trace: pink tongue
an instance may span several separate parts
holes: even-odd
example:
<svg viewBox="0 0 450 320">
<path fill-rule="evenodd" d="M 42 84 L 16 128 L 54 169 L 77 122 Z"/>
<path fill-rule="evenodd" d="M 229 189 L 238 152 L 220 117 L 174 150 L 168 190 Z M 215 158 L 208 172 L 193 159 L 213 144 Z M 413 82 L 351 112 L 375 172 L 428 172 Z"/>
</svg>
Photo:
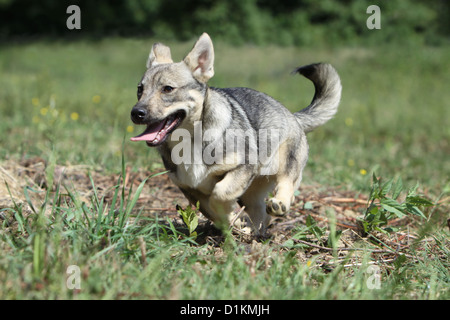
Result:
<svg viewBox="0 0 450 320">
<path fill-rule="evenodd" d="M 152 141 L 156 138 L 158 133 L 161 131 L 164 126 L 166 121 L 162 121 L 160 122 L 155 124 L 151 126 L 148 126 L 146 130 L 141 134 L 137 136 L 130 139 L 132 141 Z"/>
</svg>

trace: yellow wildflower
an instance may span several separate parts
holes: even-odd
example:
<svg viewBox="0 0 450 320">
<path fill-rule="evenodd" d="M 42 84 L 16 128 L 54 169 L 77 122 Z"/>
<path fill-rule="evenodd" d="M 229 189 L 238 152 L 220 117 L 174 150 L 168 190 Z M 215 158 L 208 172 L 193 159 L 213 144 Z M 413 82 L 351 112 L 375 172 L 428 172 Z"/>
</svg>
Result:
<svg viewBox="0 0 450 320">
<path fill-rule="evenodd" d="M 48 113 L 49 109 L 48 107 L 44 107 L 40 109 L 40 113 L 43 117 L 44 116 Z"/>
<path fill-rule="evenodd" d="M 73 112 L 70 114 L 70 118 L 74 121 L 77 121 L 79 118 L 79 114 L 77 112 Z"/>
<path fill-rule="evenodd" d="M 101 96 L 97 95 L 95 95 L 94 97 L 93 95 L 92 102 L 97 104 L 100 103 L 101 99 Z"/>
</svg>

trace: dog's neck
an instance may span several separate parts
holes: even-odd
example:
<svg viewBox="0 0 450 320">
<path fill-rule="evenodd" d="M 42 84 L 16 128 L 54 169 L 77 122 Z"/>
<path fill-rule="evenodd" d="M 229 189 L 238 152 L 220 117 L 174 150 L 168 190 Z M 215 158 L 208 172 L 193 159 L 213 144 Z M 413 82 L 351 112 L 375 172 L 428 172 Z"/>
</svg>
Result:
<svg viewBox="0 0 450 320">
<path fill-rule="evenodd" d="M 201 116 L 202 126 L 203 131 L 205 131 L 213 128 L 220 131 L 224 132 L 226 128 L 228 128 L 231 121 L 231 112 L 228 110 L 224 110 L 225 106 L 227 106 L 227 103 L 223 101 L 224 97 L 216 91 L 216 89 L 208 86 L 205 93 L 205 97 L 203 103 Z"/>
<path fill-rule="evenodd" d="M 215 140 L 223 138 L 229 125 L 232 120 L 230 110 L 224 109 L 228 105 L 223 101 L 224 97 L 217 92 L 215 88 L 211 88 L 207 86 L 205 92 L 203 101 L 199 101 L 198 107 L 195 113 L 189 117 L 185 118 L 182 125 L 172 133 L 164 143 L 164 148 L 171 152 L 171 150 L 181 141 L 172 141 L 172 136 L 179 130 L 186 130 L 181 135 L 183 139 L 190 138 L 192 146 L 200 141 L 202 143 L 203 147 Z"/>
</svg>

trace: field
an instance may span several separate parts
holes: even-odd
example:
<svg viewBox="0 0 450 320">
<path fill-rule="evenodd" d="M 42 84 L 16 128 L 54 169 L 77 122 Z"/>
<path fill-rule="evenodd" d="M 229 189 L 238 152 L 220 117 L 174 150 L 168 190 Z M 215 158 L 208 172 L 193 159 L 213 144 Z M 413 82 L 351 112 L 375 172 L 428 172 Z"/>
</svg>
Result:
<svg viewBox="0 0 450 320">
<path fill-rule="evenodd" d="M 164 170 L 156 152 L 142 143 L 130 143 L 129 138 L 142 130 L 131 123 L 129 113 L 136 100 L 136 87 L 143 73 L 149 49 L 154 39 L 111 39 L 99 41 L 49 42 L 3 45 L 0 49 L 0 109 L 3 121 L 0 125 L 0 299 L 394 299 L 450 299 L 449 248 L 450 138 L 449 47 L 396 46 L 315 48 L 232 46 L 215 42 L 216 57 L 215 76 L 209 84 L 218 87 L 246 86 L 268 93 L 293 111 L 308 105 L 314 93 L 313 85 L 302 77 L 289 75 L 296 66 L 324 60 L 334 65 L 342 78 L 343 96 L 337 117 L 309 135 L 310 157 L 295 204 L 288 216 L 275 220 L 266 239 L 254 239 L 232 229 L 221 234 L 200 216 L 196 234 L 190 233 L 174 207 L 178 204 L 188 212 L 186 201 L 164 174 L 149 177 Z M 193 43 L 169 43 L 175 60 L 181 60 Z M 72 275 L 77 275 L 81 289 L 71 287 Z M 71 274 L 69 266 L 80 272 Z"/>
</svg>

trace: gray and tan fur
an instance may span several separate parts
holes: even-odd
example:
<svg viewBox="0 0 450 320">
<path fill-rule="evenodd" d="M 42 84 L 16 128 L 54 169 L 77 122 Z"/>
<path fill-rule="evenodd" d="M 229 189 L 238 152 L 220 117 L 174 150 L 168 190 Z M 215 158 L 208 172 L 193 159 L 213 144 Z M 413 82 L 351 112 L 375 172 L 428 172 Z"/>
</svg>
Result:
<svg viewBox="0 0 450 320">
<path fill-rule="evenodd" d="M 238 203 L 245 208 L 251 227 L 258 233 L 264 233 L 272 215 L 283 215 L 289 210 L 295 190 L 299 187 L 302 177 L 302 172 L 308 157 L 307 133 L 331 119 L 337 110 L 341 94 L 340 78 L 334 68 L 328 64 L 314 64 L 298 68 L 293 72 L 302 74 L 314 83 L 315 95 L 309 106 L 293 114 L 277 101 L 266 94 L 247 88 L 212 88 L 206 84 L 214 74 L 214 49 L 210 38 L 205 32 L 198 40 L 189 54 L 180 62 L 174 64 L 168 47 L 158 43 L 153 46 L 147 62 L 147 69 L 138 87 L 138 101 L 131 111 L 132 122 L 147 125 L 147 129 L 139 136 L 132 138 L 133 141 L 146 141 L 149 146 L 157 147 L 171 178 L 193 205 L 199 201 L 201 213 L 216 223 L 228 223 Z M 225 161 L 214 163 L 175 163 L 173 153 L 179 142 L 179 134 L 188 132 L 194 141 L 196 129 L 200 124 L 203 135 L 201 151 L 211 150 L 211 146 L 224 157 Z M 227 138 L 226 133 L 232 130 L 245 133 L 245 149 L 258 150 L 265 141 L 260 141 L 260 129 L 277 133 L 276 144 L 271 143 L 269 160 L 263 163 L 259 160 L 255 162 L 248 161 L 247 153 L 225 150 L 221 148 Z M 274 196 L 265 203 L 269 191 L 274 191 Z"/>
</svg>

